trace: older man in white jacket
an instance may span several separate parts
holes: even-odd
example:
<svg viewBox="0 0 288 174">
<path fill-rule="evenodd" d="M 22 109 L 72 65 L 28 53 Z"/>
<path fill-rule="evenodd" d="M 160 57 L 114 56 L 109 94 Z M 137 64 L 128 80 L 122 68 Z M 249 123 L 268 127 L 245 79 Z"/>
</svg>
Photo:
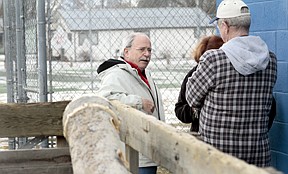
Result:
<svg viewBox="0 0 288 174">
<path fill-rule="evenodd" d="M 160 120 L 165 121 L 163 105 L 160 92 L 153 80 L 150 73 L 146 68 L 150 62 L 152 49 L 151 46 L 151 42 L 148 36 L 143 33 L 132 33 L 123 39 L 123 43 L 122 44 L 123 48 L 121 51 L 123 57 L 119 59 L 110 59 L 101 64 L 97 70 L 98 73 L 101 80 L 100 88 L 97 93 L 111 100 L 118 100 L 123 103 L 135 108 L 147 114 L 155 117 Z M 156 174 L 157 168 L 157 164 L 141 154 L 139 156 L 139 174 Z"/>
</svg>

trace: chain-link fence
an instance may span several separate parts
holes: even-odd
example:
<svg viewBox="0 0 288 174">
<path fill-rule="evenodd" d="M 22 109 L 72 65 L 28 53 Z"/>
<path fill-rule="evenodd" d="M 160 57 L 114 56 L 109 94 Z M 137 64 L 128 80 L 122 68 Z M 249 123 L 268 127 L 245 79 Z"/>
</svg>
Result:
<svg viewBox="0 0 288 174">
<path fill-rule="evenodd" d="M 84 3 L 72 3 L 69 1 L 63 1 L 60 6 L 56 1 L 54 5 L 54 10 L 51 17 L 51 42 L 52 78 L 52 86 L 49 88 L 53 94 L 51 100 L 58 100 L 71 99 L 77 95 L 81 95 L 85 93 L 95 92 L 98 87 L 98 80 L 96 70 L 99 64 L 106 59 L 119 56 L 119 50 L 122 38 L 129 33 L 135 31 L 139 31 L 147 33 L 150 37 L 152 42 L 153 52 L 152 61 L 149 66 L 153 73 L 157 83 L 161 89 L 165 106 L 166 116 L 169 123 L 179 123 L 174 115 L 174 105 L 177 100 L 180 86 L 185 75 L 192 66 L 193 62 L 190 57 L 191 50 L 201 36 L 212 34 L 214 31 L 214 27 L 208 24 L 210 17 L 207 12 L 211 12 L 215 7 L 211 1 L 206 3 L 206 8 L 202 8 L 194 2 L 194 4 L 190 1 L 179 1 L 181 4 L 176 1 L 150 1 L 149 0 L 136 2 L 130 1 L 125 2 L 111 1 L 97 3 L 96 1 L 88 1 Z"/>
<path fill-rule="evenodd" d="M 177 101 L 181 83 L 187 72 L 195 65 L 190 55 L 193 48 L 201 37 L 215 33 L 214 25 L 209 25 L 209 21 L 215 13 L 216 0 L 100 0 L 19 0 L 3 0 L 4 7 L 5 47 L 7 78 L 7 102 L 28 102 L 51 101 L 69 100 L 82 95 L 96 92 L 99 84 L 96 69 L 106 59 L 118 57 L 122 38 L 133 31 L 143 32 L 150 36 L 153 50 L 152 59 L 148 67 L 151 69 L 163 96 L 166 118 L 167 122 L 182 130 L 187 130 L 188 126 L 179 122 L 174 113 L 174 105 Z"/>
</svg>

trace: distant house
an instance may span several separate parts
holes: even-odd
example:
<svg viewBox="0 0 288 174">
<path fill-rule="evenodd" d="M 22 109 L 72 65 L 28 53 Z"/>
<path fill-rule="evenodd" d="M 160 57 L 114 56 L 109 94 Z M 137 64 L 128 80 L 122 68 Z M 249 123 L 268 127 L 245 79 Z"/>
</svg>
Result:
<svg viewBox="0 0 288 174">
<path fill-rule="evenodd" d="M 153 50 L 153 56 L 157 58 L 162 58 L 169 57 L 174 58 L 189 57 L 191 49 L 197 40 L 202 36 L 214 33 L 215 27 L 209 24 L 210 17 L 203 11 L 199 8 L 123 8 L 115 9 L 107 8 L 105 9 L 93 9 L 89 11 L 79 10 L 58 10 L 58 20 L 53 24 L 52 51 L 52 55 L 56 57 L 64 55 L 67 60 L 74 61 L 86 61 L 91 59 L 96 60 L 101 60 L 113 57 L 119 56 L 119 50 L 121 47 L 121 39 L 126 35 L 134 31 L 139 31 L 147 33 L 151 38 Z"/>
</svg>

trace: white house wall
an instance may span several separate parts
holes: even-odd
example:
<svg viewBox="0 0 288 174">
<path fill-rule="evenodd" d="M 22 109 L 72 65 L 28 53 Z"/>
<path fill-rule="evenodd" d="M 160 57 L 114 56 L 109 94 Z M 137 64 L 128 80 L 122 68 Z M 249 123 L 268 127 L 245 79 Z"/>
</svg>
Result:
<svg viewBox="0 0 288 174">
<path fill-rule="evenodd" d="M 65 37 L 65 44 L 62 46 L 65 47 L 65 55 L 69 61 L 83 61 L 83 57 L 84 53 L 91 54 L 92 59 L 95 61 L 102 61 L 106 59 L 115 57 L 120 56 L 120 52 L 115 51 L 121 49 L 122 38 L 134 30 L 114 30 L 110 31 L 98 31 L 98 44 L 90 46 L 88 39 L 84 41 L 83 45 L 79 46 L 79 35 L 76 31 L 72 33 L 72 43 L 70 44 Z M 198 40 L 196 37 L 195 28 L 189 28 L 185 29 L 151 29 L 149 33 L 151 39 L 153 51 L 153 58 L 171 58 L 177 58 L 190 57 L 193 46 L 194 47 Z M 213 30 L 206 28 L 198 32 L 204 35 L 209 35 L 213 33 Z M 59 52 L 59 46 L 51 49 L 58 49 L 51 52 Z M 68 33 L 65 34 L 68 36 Z"/>
<path fill-rule="evenodd" d="M 154 31 L 150 33 L 152 44 L 153 42 L 153 48 L 155 56 L 159 58 L 163 58 L 163 55 L 170 55 L 170 58 L 179 58 L 190 57 L 193 49 L 197 43 L 198 42 L 198 38 L 200 38 L 204 36 L 210 35 L 215 32 L 214 31 L 213 29 L 209 28 L 199 29 L 199 33 L 201 33 L 199 36 L 195 33 L 196 29 L 194 28 L 191 28 L 187 29 L 169 29 L 151 30 Z"/>
<path fill-rule="evenodd" d="M 152 43 L 153 43 L 153 51 L 155 55 L 155 57 L 159 58 L 163 58 L 165 55 L 170 57 L 171 58 L 180 58 L 184 56 L 187 56 L 187 53 L 190 52 L 191 48 L 197 39 L 194 36 L 194 30 L 193 28 L 191 29 L 166 29 L 152 30 L 150 34 Z"/>
<path fill-rule="evenodd" d="M 130 30 L 115 30 L 111 31 L 99 31 L 98 34 L 98 44 L 93 52 L 94 55 L 97 60 L 104 60 L 106 59 L 115 57 L 120 56 L 120 52 L 116 53 L 116 50 L 120 50 L 121 49 L 122 39 L 123 38 L 133 31 Z"/>
<path fill-rule="evenodd" d="M 52 55 L 56 57 L 60 56 L 61 52 L 61 49 L 68 50 L 72 45 L 71 40 L 70 42 L 67 36 L 67 32 L 63 30 L 63 28 L 59 25 L 54 33 L 54 34 L 51 40 L 51 46 L 53 47 L 52 51 Z M 68 53 L 70 52 L 66 52 L 70 56 L 72 55 Z"/>
</svg>

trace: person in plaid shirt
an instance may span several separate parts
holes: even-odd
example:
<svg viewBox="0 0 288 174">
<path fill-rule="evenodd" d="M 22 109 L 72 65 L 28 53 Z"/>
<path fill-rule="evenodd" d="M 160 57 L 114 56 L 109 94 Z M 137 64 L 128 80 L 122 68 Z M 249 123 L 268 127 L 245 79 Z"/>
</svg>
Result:
<svg viewBox="0 0 288 174">
<path fill-rule="evenodd" d="M 186 84 L 188 79 L 196 69 L 197 65 L 196 65 L 188 72 L 183 81 L 181 85 L 181 88 L 179 94 L 177 103 L 175 105 L 175 109 L 174 109 L 176 117 L 182 122 L 185 123 L 191 123 L 190 133 L 196 137 L 199 137 L 198 130 L 199 132 L 199 115 L 198 113 L 194 111 L 194 109 L 189 106 L 186 100 L 185 94 L 186 90 Z M 195 48 L 192 53 L 192 56 L 196 63 L 198 64 L 201 56 L 207 50 L 220 48 L 223 44 L 224 43 L 221 37 L 219 36 L 213 35 L 209 35 L 211 36 L 206 36 L 202 38 Z"/>
<path fill-rule="evenodd" d="M 260 37 L 248 35 L 251 22 L 249 8 L 242 0 L 223 0 L 218 7 L 216 16 L 211 22 L 216 21 L 222 38 L 224 42 L 223 46 L 218 49 L 210 50 L 206 51 L 201 57 L 197 69 L 188 80 L 186 87 L 186 97 L 188 104 L 192 107 L 200 110 L 200 121 L 199 132 L 203 141 L 215 147 L 223 152 L 227 153 L 254 165 L 261 167 L 265 167 L 270 166 L 271 158 L 268 135 L 268 126 L 269 114 L 272 102 L 272 92 L 277 76 L 277 67 L 276 56 L 268 48 L 266 44 Z"/>
</svg>

